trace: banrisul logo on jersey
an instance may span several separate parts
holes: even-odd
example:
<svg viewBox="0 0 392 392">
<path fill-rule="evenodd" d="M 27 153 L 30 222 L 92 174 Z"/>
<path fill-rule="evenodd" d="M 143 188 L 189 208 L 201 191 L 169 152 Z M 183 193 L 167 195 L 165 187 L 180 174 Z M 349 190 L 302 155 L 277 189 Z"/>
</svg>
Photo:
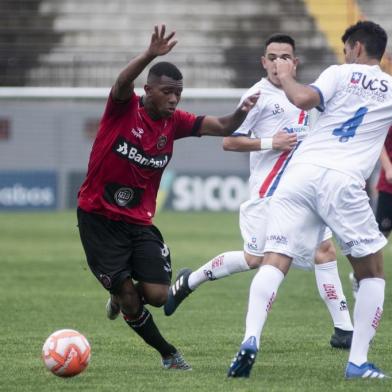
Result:
<svg viewBox="0 0 392 392">
<path fill-rule="evenodd" d="M 346 88 L 347 93 L 365 97 L 376 100 L 379 102 L 385 101 L 386 97 L 386 93 L 389 88 L 387 80 L 382 79 L 372 78 L 364 73 L 360 72 L 353 72 L 347 87 Z"/>
<path fill-rule="evenodd" d="M 152 156 L 145 153 L 144 150 L 139 147 L 134 145 L 125 139 L 119 137 L 113 147 L 113 151 L 118 155 L 123 158 L 127 159 L 138 166 L 143 168 L 154 169 L 164 169 L 169 162 L 172 154 L 164 154 Z"/>
</svg>

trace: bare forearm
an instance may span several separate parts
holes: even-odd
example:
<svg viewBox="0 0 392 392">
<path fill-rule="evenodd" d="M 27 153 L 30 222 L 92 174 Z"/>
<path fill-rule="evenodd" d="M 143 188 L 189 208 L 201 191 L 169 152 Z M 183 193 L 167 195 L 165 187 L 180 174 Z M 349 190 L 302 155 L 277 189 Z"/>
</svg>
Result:
<svg viewBox="0 0 392 392">
<path fill-rule="evenodd" d="M 286 77 L 281 79 L 281 84 L 284 91 L 286 95 L 290 102 L 301 109 L 305 110 L 309 110 L 318 105 L 318 94 L 310 87 L 299 83 L 294 79 L 290 77 Z"/>
<path fill-rule="evenodd" d="M 244 100 L 239 106 L 232 114 L 220 117 L 210 116 L 205 116 L 201 124 L 200 131 L 200 135 L 223 136 L 227 136 L 231 135 L 234 131 L 238 129 L 245 119 L 250 110 L 254 107 L 259 97 L 260 93 L 255 93 L 249 97 Z"/>
<path fill-rule="evenodd" d="M 249 152 L 252 151 L 268 150 L 272 149 L 278 151 L 289 151 L 294 148 L 297 142 L 297 137 L 295 133 L 288 133 L 284 131 L 278 131 L 272 137 L 252 138 L 245 136 L 231 136 L 223 138 L 223 149 L 227 151 Z"/>
<path fill-rule="evenodd" d="M 242 152 L 259 151 L 260 149 L 260 139 L 252 138 L 245 136 L 230 136 L 223 139 L 223 149 L 226 151 Z"/>
<path fill-rule="evenodd" d="M 125 99 L 130 95 L 133 90 L 134 85 L 133 84 L 134 80 L 138 77 L 145 68 L 145 67 L 156 57 L 147 51 L 145 51 L 130 61 L 126 67 L 121 71 L 117 78 L 113 88 L 113 97 L 120 100 Z"/>
<path fill-rule="evenodd" d="M 223 116 L 218 118 L 218 120 L 221 126 L 221 131 L 222 136 L 230 136 L 234 131 L 238 129 L 245 119 L 247 115 L 247 112 L 243 111 L 242 109 L 238 108 L 236 111 L 229 115 Z"/>
<path fill-rule="evenodd" d="M 155 25 L 149 46 L 145 51 L 130 61 L 126 67 L 121 72 L 117 78 L 112 90 L 112 95 L 114 99 L 121 101 L 125 101 L 131 97 L 134 86 L 134 81 L 151 61 L 158 56 L 164 55 L 171 51 L 177 42 L 172 40 L 175 34 L 175 32 L 166 35 L 166 25 L 160 25 L 162 26 Z"/>
</svg>

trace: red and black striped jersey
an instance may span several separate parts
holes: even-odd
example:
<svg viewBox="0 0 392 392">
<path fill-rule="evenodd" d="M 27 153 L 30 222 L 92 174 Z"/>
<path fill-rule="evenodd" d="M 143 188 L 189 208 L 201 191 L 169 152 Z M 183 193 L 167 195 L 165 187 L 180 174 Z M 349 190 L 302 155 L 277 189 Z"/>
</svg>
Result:
<svg viewBox="0 0 392 392">
<path fill-rule="evenodd" d="M 141 102 L 140 98 L 135 93 L 127 103 L 121 103 L 115 102 L 110 94 L 91 153 L 86 177 L 78 193 L 78 206 L 86 211 L 101 214 L 112 220 L 121 220 L 133 223 L 147 225 L 151 224 L 156 208 L 156 200 L 161 177 L 172 156 L 174 140 L 190 136 L 199 136 L 200 125 L 203 118 L 181 110 L 176 110 L 171 117 L 153 120 L 147 113 Z"/>
</svg>

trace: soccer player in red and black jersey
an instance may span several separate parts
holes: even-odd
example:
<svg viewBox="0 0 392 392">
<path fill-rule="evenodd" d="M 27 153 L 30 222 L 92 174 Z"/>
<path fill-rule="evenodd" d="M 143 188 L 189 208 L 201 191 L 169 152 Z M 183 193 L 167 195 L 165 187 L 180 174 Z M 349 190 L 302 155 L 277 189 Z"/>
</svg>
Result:
<svg viewBox="0 0 392 392">
<path fill-rule="evenodd" d="M 111 295 L 107 305 L 108 318 L 114 319 L 121 312 L 126 323 L 150 345 L 161 354 L 163 367 L 168 369 L 173 368 L 186 370 L 190 368 L 176 348 L 162 337 L 150 313 L 144 305 L 161 306 L 166 302 L 171 279 L 171 264 L 169 251 L 159 231 L 151 222 L 155 212 L 157 194 L 162 174 L 172 155 L 174 141 L 183 137 L 208 135 L 217 136 L 227 136 L 239 127 L 258 99 L 258 94 L 249 97 L 231 114 L 221 117 L 199 116 L 176 109 L 181 97 L 183 82 L 181 73 L 175 65 L 161 61 L 150 68 L 144 89 L 146 94 L 139 98 L 134 91 L 134 81 L 152 60 L 171 51 L 178 41 L 173 40 L 175 33 L 166 34 L 165 25 L 155 27 L 149 46 L 146 51 L 134 58 L 119 75 L 111 91 L 90 156 L 87 175 L 78 195 L 78 225 L 81 239 L 91 271 Z"/>
<path fill-rule="evenodd" d="M 388 238 L 392 229 L 392 126 L 388 132 L 380 158 L 381 164 L 381 170 L 379 180 L 377 185 L 378 193 L 378 197 L 376 211 L 376 218 L 380 231 Z"/>
</svg>

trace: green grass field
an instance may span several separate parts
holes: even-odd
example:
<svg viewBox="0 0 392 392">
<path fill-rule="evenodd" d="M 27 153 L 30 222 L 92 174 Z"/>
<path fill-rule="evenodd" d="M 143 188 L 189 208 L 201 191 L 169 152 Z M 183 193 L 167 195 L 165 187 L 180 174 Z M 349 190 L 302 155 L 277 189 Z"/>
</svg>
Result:
<svg viewBox="0 0 392 392">
<path fill-rule="evenodd" d="M 119 319 L 111 322 L 105 318 L 106 293 L 88 270 L 78 236 L 74 211 L 48 214 L 20 213 L 0 214 L 0 302 L 1 306 L 0 337 L 0 391 L 41 391 L 169 391 L 173 392 L 214 391 L 310 391 L 392 391 L 392 381 L 372 380 L 345 381 L 342 376 L 349 353 L 330 349 L 329 339 L 333 329 L 329 315 L 318 294 L 313 273 L 292 270 L 281 288 L 264 330 L 262 348 L 249 379 L 226 379 L 226 372 L 243 336 L 248 290 L 254 272 L 243 273 L 216 282 L 208 282 L 189 298 L 172 317 L 164 317 L 162 309 L 151 309 L 154 317 L 166 338 L 178 347 L 194 368 L 190 373 L 161 370 L 159 355 L 147 346 Z M 174 273 L 183 266 L 197 267 L 222 251 L 242 249 L 236 213 L 200 213 L 194 214 L 160 213 L 155 220 L 171 250 Z M 92 358 L 89 368 L 82 374 L 71 379 L 62 379 L 54 376 L 45 369 L 41 359 L 41 349 L 44 341 L 51 332 L 64 328 L 77 329 L 86 335 L 92 347 Z M 368 358 L 392 374 L 392 290 L 388 284 L 383 318 Z M 351 309 L 353 302 L 348 278 L 349 266 L 345 259 L 340 259 L 340 271 L 347 298 Z M 385 261 L 388 282 L 392 275 L 392 248 L 387 246 Z"/>
</svg>

